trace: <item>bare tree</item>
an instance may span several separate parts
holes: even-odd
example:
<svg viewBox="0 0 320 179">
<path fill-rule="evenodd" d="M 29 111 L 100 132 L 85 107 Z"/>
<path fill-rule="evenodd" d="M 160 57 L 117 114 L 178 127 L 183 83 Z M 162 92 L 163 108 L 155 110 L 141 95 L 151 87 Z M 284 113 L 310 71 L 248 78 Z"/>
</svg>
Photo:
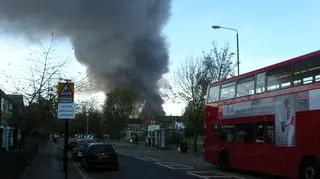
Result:
<svg viewBox="0 0 320 179">
<path fill-rule="evenodd" d="M 232 61 L 233 53 L 230 54 L 228 44 L 219 50 L 213 42 L 213 49 L 206 53 L 204 51 L 203 55 L 197 58 L 189 58 L 177 68 L 172 79 L 173 79 L 172 92 L 174 99 L 180 99 L 180 101 L 186 104 L 184 115 L 185 120 L 188 129 L 192 130 L 193 134 L 193 151 L 197 153 L 197 139 L 200 132 L 203 131 L 203 119 L 204 105 L 207 88 L 208 84 L 222 80 L 233 75 L 233 63 Z"/>
<path fill-rule="evenodd" d="M 57 52 L 55 39 L 52 33 L 49 43 L 44 43 L 40 44 L 40 49 L 34 50 L 30 48 L 30 55 L 27 59 L 27 69 L 21 69 L 22 74 L 20 73 L 22 77 L 20 78 L 12 78 L 12 85 L 15 90 L 9 92 L 23 94 L 28 106 L 29 105 L 35 102 L 39 102 L 41 98 L 51 100 L 56 96 L 56 86 L 59 79 L 61 75 L 61 71 L 64 66 L 71 60 L 67 59 L 62 59 L 56 56 Z"/>
<path fill-rule="evenodd" d="M 43 131 L 49 132 L 51 126 L 54 121 L 55 116 L 57 89 L 56 87 L 61 75 L 61 71 L 66 64 L 71 60 L 67 59 L 60 59 L 62 58 L 57 56 L 57 51 L 55 39 L 52 33 L 50 38 L 49 43 L 44 43 L 40 44 L 40 49 L 34 50 L 30 48 L 30 56 L 27 60 L 27 67 L 21 70 L 20 74 L 23 78 L 17 78 L 17 77 L 10 79 L 11 85 L 15 90 L 11 90 L 10 93 L 14 93 L 23 95 L 26 105 L 25 115 L 23 122 L 20 126 L 21 127 L 28 131 L 33 129 Z"/>
</svg>

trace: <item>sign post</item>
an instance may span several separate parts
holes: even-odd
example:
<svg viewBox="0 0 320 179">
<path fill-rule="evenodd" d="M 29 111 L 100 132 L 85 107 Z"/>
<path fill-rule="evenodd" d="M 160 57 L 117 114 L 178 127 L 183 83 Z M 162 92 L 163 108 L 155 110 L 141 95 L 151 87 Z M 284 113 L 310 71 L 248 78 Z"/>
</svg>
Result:
<svg viewBox="0 0 320 179">
<path fill-rule="evenodd" d="M 74 119 L 75 117 L 74 95 L 74 83 L 71 83 L 71 80 L 64 80 L 67 82 L 63 83 L 58 83 L 58 108 L 57 113 L 58 119 L 61 119 L 65 121 L 65 127 L 64 142 L 63 163 L 63 168 L 65 175 L 65 179 L 69 178 L 68 177 L 68 148 L 69 128 L 69 120 Z"/>
</svg>

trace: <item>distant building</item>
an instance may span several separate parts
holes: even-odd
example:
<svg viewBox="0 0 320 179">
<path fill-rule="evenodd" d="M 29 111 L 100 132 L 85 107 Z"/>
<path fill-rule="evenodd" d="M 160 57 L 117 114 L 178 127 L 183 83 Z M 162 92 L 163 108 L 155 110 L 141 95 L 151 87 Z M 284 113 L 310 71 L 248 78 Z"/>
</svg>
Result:
<svg viewBox="0 0 320 179">
<path fill-rule="evenodd" d="M 130 122 L 122 131 L 122 137 L 129 139 L 133 137 L 136 134 L 141 137 L 145 137 L 150 135 L 148 129 L 151 126 L 158 126 L 160 127 L 156 129 L 159 130 L 176 130 L 176 125 L 177 123 L 181 123 L 183 120 L 182 116 L 158 116 L 150 118 L 144 117 L 143 119 L 137 118 L 132 118 L 131 117 Z"/>
<path fill-rule="evenodd" d="M 9 95 L 5 94 L 5 92 L 0 89 L 0 147 L 8 151 L 13 149 L 17 139 L 18 133 L 17 134 L 18 130 L 17 128 L 16 130 L 12 124 L 16 124 L 20 122 L 21 119 L 22 121 L 22 116 L 24 108 L 23 97 L 22 95 Z"/>
<path fill-rule="evenodd" d="M 183 122 L 183 117 L 181 116 L 156 116 L 149 120 L 147 119 L 146 121 L 148 125 L 148 132 L 146 142 L 148 146 L 151 146 L 159 148 L 164 148 L 162 149 L 168 148 L 173 145 L 175 146 L 181 141 L 182 131 L 184 127 Z"/>
<path fill-rule="evenodd" d="M 156 124 L 161 126 L 159 127 L 162 129 L 175 129 L 176 122 L 183 122 L 183 120 L 182 116 L 158 116 L 151 118 L 143 120 L 145 121 L 143 122 L 147 123 L 147 125 L 152 125 Z"/>
<path fill-rule="evenodd" d="M 9 121 L 12 116 L 14 112 L 22 114 L 24 108 L 23 97 L 22 95 L 9 95 L 5 94 L 0 88 L 0 125 L 7 125 L 10 123 Z"/>
<path fill-rule="evenodd" d="M 8 124 L 8 120 L 11 118 L 13 110 L 14 102 L 13 100 L 0 89 L 0 125 L 6 125 Z"/>
<path fill-rule="evenodd" d="M 142 120 L 138 118 L 133 118 L 129 119 L 130 121 L 130 123 L 123 129 L 122 134 L 123 132 L 123 137 L 127 139 L 128 139 L 132 138 L 136 133 L 139 136 L 143 136 L 146 131 L 145 132 L 145 127 L 143 125 L 143 120 Z"/>
</svg>

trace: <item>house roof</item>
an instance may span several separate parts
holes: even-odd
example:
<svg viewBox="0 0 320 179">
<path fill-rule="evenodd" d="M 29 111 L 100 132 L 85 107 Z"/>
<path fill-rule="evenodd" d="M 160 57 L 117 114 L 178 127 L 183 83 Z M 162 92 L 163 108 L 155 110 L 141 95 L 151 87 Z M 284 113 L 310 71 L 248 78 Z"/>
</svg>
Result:
<svg viewBox="0 0 320 179">
<path fill-rule="evenodd" d="M 12 103 L 16 104 L 14 105 L 19 105 L 20 107 L 24 107 L 23 96 L 21 95 L 10 95 L 6 94 L 3 90 L 0 89 L 0 97 L 2 97 L 11 102 Z"/>
<path fill-rule="evenodd" d="M 0 96 L 5 96 L 6 95 L 4 91 L 0 89 Z"/>
</svg>

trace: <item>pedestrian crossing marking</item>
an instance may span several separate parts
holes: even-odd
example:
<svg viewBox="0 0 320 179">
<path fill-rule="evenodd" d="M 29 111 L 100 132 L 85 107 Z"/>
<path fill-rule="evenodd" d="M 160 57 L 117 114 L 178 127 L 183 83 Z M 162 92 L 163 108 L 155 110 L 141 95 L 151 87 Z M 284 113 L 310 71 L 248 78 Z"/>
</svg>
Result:
<svg viewBox="0 0 320 179">
<path fill-rule="evenodd" d="M 189 166 L 176 163 L 172 162 L 156 162 L 156 164 L 170 169 L 194 169 L 194 168 L 193 166 Z"/>
</svg>

